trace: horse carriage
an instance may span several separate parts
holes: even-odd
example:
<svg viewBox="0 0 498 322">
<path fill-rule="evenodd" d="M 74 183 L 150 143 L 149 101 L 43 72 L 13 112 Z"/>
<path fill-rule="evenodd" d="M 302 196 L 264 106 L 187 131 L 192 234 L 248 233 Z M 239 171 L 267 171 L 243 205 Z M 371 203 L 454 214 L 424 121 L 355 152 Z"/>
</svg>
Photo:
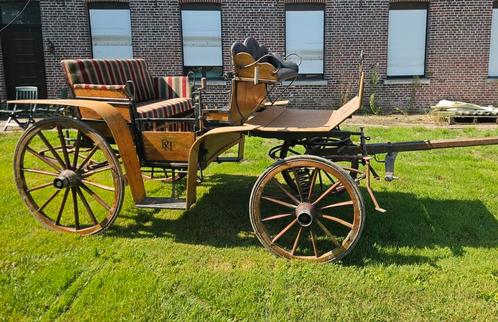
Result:
<svg viewBox="0 0 498 322">
<path fill-rule="evenodd" d="M 196 186 L 202 182 L 202 172 L 211 162 L 237 162 L 243 159 L 245 136 L 253 136 L 279 140 L 279 144 L 268 152 L 275 162 L 262 173 L 253 186 L 249 202 L 249 217 L 256 236 L 265 247 L 277 256 L 323 262 L 338 260 L 348 254 L 358 241 L 365 223 L 365 206 L 359 187 L 361 181 L 366 181 L 366 190 L 376 209 L 383 213 L 370 186 L 371 178 L 380 178 L 371 165 L 372 156 L 385 153 L 386 181 L 394 179 L 394 163 L 398 152 L 454 147 L 498 144 L 497 138 L 369 144 L 363 129 L 357 132 L 340 130 L 340 124 L 360 109 L 364 90 L 364 71 L 359 70 L 358 95 L 337 110 L 303 110 L 286 108 L 287 101 L 278 101 L 271 96 L 283 81 L 291 81 L 298 77 L 298 65 L 271 53 L 251 37 L 232 46 L 233 73 L 228 75 L 231 86 L 229 105 L 227 109 L 211 109 L 205 106 L 203 96 L 206 90 L 206 80 L 202 79 L 199 85 L 191 76 L 152 78 L 143 60 L 64 60 L 62 65 L 74 98 L 67 100 L 22 100 L 14 103 L 59 106 L 64 112 L 59 116 L 51 117 L 32 124 L 21 137 L 16 148 L 14 160 L 15 181 L 20 194 L 35 218 L 50 229 L 82 235 L 101 233 L 112 225 L 122 207 L 125 189 L 128 184 L 136 208 L 188 209 L 196 203 Z M 148 196 L 144 185 L 150 180 L 159 180 L 174 185 L 186 179 L 184 198 L 174 196 L 161 198 Z M 236 157 L 222 157 L 231 147 L 238 150 Z"/>
</svg>

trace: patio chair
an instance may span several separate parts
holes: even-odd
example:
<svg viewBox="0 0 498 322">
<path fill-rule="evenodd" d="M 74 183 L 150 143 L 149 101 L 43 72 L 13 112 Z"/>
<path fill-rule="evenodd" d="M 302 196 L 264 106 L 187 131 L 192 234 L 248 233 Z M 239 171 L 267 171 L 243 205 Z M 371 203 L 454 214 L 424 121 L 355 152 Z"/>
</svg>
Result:
<svg viewBox="0 0 498 322">
<path fill-rule="evenodd" d="M 7 131 L 8 127 L 18 126 L 22 128 L 26 128 L 29 124 L 34 122 L 33 116 L 37 108 L 36 104 L 28 105 L 22 105 L 18 107 L 18 105 L 14 103 L 13 109 L 10 111 L 9 116 L 3 128 L 3 131 Z M 22 86 L 20 87 L 16 87 L 16 100 L 27 99 L 38 99 L 38 88 L 34 86 Z M 18 119 L 21 117 L 26 117 L 28 121 L 23 122 Z"/>
</svg>

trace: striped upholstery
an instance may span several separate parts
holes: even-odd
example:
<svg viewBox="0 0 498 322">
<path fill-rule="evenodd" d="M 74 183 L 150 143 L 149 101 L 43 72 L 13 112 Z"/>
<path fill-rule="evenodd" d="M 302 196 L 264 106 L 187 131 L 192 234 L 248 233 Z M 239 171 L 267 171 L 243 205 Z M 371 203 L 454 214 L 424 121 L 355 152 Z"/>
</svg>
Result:
<svg viewBox="0 0 498 322">
<path fill-rule="evenodd" d="M 156 95 L 154 89 L 152 78 L 148 71 L 146 63 L 143 59 L 113 60 L 101 59 L 80 59 L 76 60 L 63 60 L 62 63 L 69 85 L 72 86 L 79 84 L 112 85 L 125 85 L 128 80 L 134 81 L 135 89 L 136 101 L 141 102 L 155 99 Z"/>
<path fill-rule="evenodd" d="M 116 60 L 98 59 L 79 59 L 75 60 L 63 60 L 62 65 L 69 84 L 77 97 L 114 98 L 126 98 L 125 85 L 127 81 L 132 80 L 135 86 L 135 101 L 137 105 L 137 114 L 139 118 L 157 118 L 180 117 L 187 115 L 189 111 L 193 111 L 191 96 L 192 90 L 188 81 L 188 77 L 180 76 L 173 76 L 152 78 L 143 59 Z M 143 130 L 193 131 L 192 122 L 168 122 L 152 121 L 150 122 L 141 122 Z"/>
<path fill-rule="evenodd" d="M 139 118 L 161 118 L 176 117 L 180 115 L 183 115 L 189 111 L 193 110 L 192 104 L 192 100 L 188 98 L 176 98 L 172 99 L 164 100 L 152 103 L 142 104 L 137 107 L 137 113 Z M 163 124 L 164 122 L 157 121 L 159 122 L 141 122 L 146 125 L 142 130 L 162 130 L 167 129 L 171 131 L 187 130 L 190 124 L 186 122 L 179 122 Z"/>
<path fill-rule="evenodd" d="M 158 77 L 154 78 L 154 88 L 156 92 L 156 97 L 162 99 L 169 99 L 182 97 L 187 98 L 191 98 L 191 88 L 189 82 L 188 77 L 184 76 L 168 76 L 166 77 Z"/>
<path fill-rule="evenodd" d="M 172 116 L 183 114 L 183 113 L 193 109 L 191 99 L 185 98 L 177 98 L 175 99 L 164 100 L 156 102 L 138 105 L 137 110 L 137 114 L 142 118 L 157 118 L 174 117 Z"/>
</svg>

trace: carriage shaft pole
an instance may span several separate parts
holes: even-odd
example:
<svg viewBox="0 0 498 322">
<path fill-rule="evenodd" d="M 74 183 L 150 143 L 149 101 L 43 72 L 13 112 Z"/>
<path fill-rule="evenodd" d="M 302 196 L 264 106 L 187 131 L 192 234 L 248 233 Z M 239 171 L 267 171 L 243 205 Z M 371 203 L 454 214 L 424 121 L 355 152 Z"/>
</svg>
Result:
<svg viewBox="0 0 498 322">
<path fill-rule="evenodd" d="M 380 154 L 392 152 L 399 152 L 418 151 L 439 149 L 454 148 L 478 146 L 493 145 L 498 145 L 498 137 L 489 137 L 485 138 L 477 138 L 459 139 L 437 140 L 413 141 L 408 142 L 382 143 L 367 144 L 366 146 L 368 154 Z M 357 153 L 361 153 L 360 147 L 351 147 L 348 152 Z"/>
</svg>

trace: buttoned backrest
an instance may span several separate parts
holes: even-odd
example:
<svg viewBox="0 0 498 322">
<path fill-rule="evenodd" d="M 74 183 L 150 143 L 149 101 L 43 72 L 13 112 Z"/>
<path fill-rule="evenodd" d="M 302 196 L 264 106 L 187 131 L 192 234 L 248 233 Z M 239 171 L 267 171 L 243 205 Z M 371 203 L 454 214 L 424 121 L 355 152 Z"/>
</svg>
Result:
<svg viewBox="0 0 498 322">
<path fill-rule="evenodd" d="M 77 59 L 75 60 L 64 60 L 61 62 L 69 84 L 71 87 L 77 84 L 115 85 L 125 85 L 127 81 L 132 80 L 135 86 L 135 98 L 137 102 L 141 102 L 156 99 L 156 95 L 152 78 L 147 68 L 145 60 L 141 59 L 128 59 L 124 60 L 118 59 Z"/>
</svg>

